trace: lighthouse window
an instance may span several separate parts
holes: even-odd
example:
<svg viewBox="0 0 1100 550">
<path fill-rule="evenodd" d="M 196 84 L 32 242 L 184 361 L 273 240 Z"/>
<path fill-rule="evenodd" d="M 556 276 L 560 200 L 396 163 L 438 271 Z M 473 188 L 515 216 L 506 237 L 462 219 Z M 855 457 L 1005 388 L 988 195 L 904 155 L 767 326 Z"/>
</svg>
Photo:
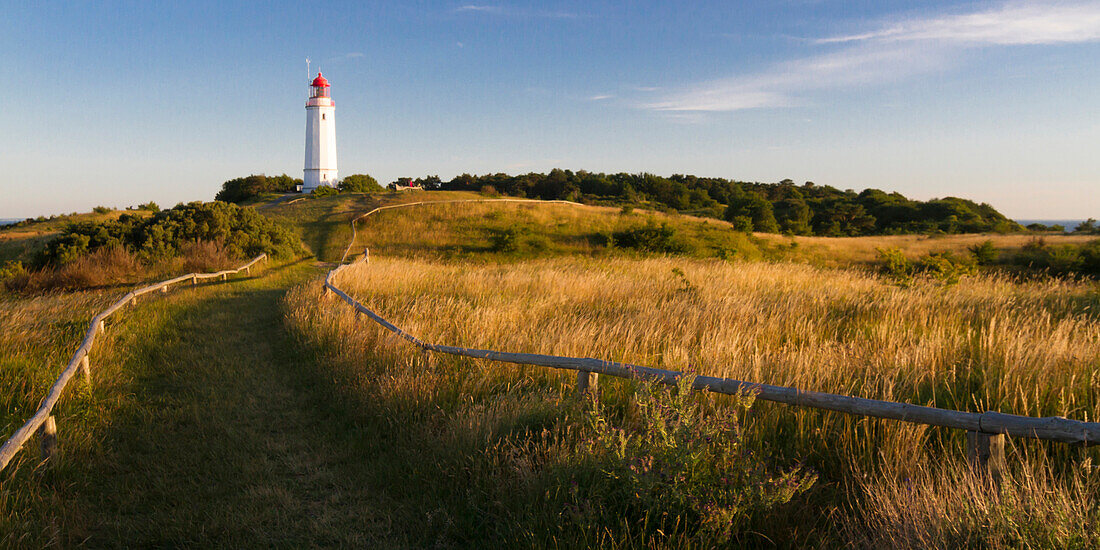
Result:
<svg viewBox="0 0 1100 550">
<path fill-rule="evenodd" d="M 324 114 L 322 114 L 322 119 L 325 120 L 326 115 Z"/>
</svg>

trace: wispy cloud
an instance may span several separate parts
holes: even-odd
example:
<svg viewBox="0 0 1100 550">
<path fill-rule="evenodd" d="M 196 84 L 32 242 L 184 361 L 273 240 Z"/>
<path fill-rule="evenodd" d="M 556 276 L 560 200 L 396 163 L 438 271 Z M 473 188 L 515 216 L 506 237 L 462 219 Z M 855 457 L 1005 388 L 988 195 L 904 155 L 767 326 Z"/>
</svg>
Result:
<svg viewBox="0 0 1100 550">
<path fill-rule="evenodd" d="M 498 5 L 487 5 L 469 4 L 458 7 L 452 11 L 457 12 L 462 12 L 488 14 L 503 16 L 534 18 L 561 19 L 573 19 L 581 17 L 581 14 L 571 12 L 559 11 L 543 11 L 522 9 Z"/>
<path fill-rule="evenodd" d="M 472 4 L 459 7 L 454 10 L 456 12 L 468 12 L 491 13 L 503 13 L 503 9 L 499 6 L 489 5 L 475 5 Z"/>
<path fill-rule="evenodd" d="M 971 44 L 1018 45 L 1086 42 L 1100 40 L 1100 5 L 1095 2 L 1081 3 L 1033 3 L 1005 4 L 1007 5 L 980 12 L 895 22 L 869 32 L 825 38 L 815 41 L 823 44 L 868 41 L 932 41 Z"/>
<path fill-rule="evenodd" d="M 600 101 L 614 98 L 616 96 L 609 94 L 597 94 L 586 98 L 590 101 Z"/>
<path fill-rule="evenodd" d="M 794 106 L 804 102 L 803 95 L 817 90 L 842 88 L 895 81 L 943 69 L 961 61 L 962 50 L 979 46 L 994 46 L 1077 43 L 1100 41 L 1100 2 L 1012 3 L 973 13 L 889 21 L 865 32 L 817 39 L 810 42 L 816 47 L 840 49 L 777 64 L 763 72 L 699 83 L 666 92 L 661 97 L 637 103 L 639 108 L 661 111 L 733 111 L 747 109 Z"/>
</svg>

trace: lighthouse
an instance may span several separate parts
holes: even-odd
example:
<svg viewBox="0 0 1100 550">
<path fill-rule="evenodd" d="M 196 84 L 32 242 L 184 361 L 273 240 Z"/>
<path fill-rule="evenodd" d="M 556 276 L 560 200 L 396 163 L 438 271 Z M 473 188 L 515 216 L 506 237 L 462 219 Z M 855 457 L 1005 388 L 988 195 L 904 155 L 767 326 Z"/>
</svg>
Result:
<svg viewBox="0 0 1100 550">
<path fill-rule="evenodd" d="M 335 138 L 334 116 L 335 106 L 329 92 L 330 85 L 320 72 L 312 82 L 310 96 L 306 105 L 306 141 L 303 186 L 303 192 L 311 192 L 320 186 L 335 186 L 337 182 L 337 162 Z"/>
</svg>

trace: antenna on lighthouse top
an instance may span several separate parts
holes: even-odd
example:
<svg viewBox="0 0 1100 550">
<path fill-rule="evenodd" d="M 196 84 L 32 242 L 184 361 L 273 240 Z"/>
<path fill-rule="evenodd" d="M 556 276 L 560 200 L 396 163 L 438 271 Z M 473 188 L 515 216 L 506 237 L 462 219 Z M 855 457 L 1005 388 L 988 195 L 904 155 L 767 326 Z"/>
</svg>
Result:
<svg viewBox="0 0 1100 550">
<path fill-rule="evenodd" d="M 312 75 L 310 69 L 310 65 L 311 61 L 307 56 L 306 60 L 307 66 L 307 81 Z"/>
</svg>

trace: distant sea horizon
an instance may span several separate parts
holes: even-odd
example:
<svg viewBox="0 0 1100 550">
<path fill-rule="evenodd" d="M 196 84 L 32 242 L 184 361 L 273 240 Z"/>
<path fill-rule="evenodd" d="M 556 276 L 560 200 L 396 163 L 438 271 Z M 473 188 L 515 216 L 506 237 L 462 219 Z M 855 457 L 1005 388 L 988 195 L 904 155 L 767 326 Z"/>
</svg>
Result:
<svg viewBox="0 0 1100 550">
<path fill-rule="evenodd" d="M 1058 225 L 1062 225 L 1066 231 L 1071 231 L 1081 223 L 1085 221 L 1085 219 L 1016 219 L 1015 221 L 1025 227 L 1030 224 L 1037 223 L 1047 226 Z"/>
<path fill-rule="evenodd" d="M 26 218 L 0 218 L 0 226 L 4 226 L 14 224 Z"/>
</svg>

